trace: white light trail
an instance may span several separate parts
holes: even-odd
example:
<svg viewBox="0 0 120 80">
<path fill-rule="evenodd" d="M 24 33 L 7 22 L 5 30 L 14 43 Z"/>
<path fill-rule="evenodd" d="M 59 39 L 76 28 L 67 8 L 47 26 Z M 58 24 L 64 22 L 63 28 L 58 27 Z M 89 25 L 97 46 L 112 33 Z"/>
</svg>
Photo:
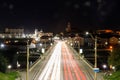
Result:
<svg viewBox="0 0 120 80">
<path fill-rule="evenodd" d="M 59 42 L 58 43 L 55 48 L 48 62 L 42 72 L 38 79 L 39 80 L 60 80 L 60 69 L 61 55 L 61 44 L 63 43 Z"/>
</svg>

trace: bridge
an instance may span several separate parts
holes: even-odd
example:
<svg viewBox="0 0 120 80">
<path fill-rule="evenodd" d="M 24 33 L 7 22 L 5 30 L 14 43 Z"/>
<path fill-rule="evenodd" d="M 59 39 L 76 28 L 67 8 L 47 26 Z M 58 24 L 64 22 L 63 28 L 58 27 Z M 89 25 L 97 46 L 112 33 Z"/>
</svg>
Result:
<svg viewBox="0 0 120 80">
<path fill-rule="evenodd" d="M 96 72 L 92 69 L 94 69 L 93 65 L 92 65 L 84 58 L 79 55 L 73 48 L 68 45 L 67 45 L 65 41 L 58 41 L 56 44 L 51 47 L 50 48 L 47 52 L 42 55 L 40 59 L 39 59 L 29 68 L 28 72 L 24 71 L 20 71 L 22 79 L 23 80 L 27 80 L 25 79 L 30 80 L 103 80 L 103 73 L 99 72 Z M 97 79 L 95 79 L 95 73 L 97 73 Z"/>
</svg>

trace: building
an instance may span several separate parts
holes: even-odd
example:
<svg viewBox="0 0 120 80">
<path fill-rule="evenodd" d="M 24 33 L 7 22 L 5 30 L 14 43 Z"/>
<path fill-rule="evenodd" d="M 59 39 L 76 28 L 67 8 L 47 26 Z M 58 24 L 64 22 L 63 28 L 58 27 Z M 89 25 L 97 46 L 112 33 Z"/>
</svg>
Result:
<svg viewBox="0 0 120 80">
<path fill-rule="evenodd" d="M 15 29 L 9 28 L 5 28 L 5 29 L 4 33 L 1 33 L 0 36 L 2 38 L 22 38 L 24 34 L 24 29 L 23 28 L 19 29 L 21 28 Z"/>
</svg>

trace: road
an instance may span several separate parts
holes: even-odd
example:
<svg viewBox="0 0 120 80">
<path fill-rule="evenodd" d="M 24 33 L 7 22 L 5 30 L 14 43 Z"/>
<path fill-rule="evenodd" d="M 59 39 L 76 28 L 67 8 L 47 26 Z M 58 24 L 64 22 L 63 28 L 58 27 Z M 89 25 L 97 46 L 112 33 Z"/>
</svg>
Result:
<svg viewBox="0 0 120 80">
<path fill-rule="evenodd" d="M 33 67 L 35 68 L 30 70 L 31 74 L 34 71 L 36 75 L 35 77 L 34 75 L 34 79 L 29 77 L 30 79 L 31 80 L 94 80 L 94 73 L 91 66 L 81 58 L 75 53 L 73 51 L 70 47 L 67 46 L 64 41 L 59 41 L 56 45 L 51 51 L 51 54 L 47 55 L 45 59 L 45 60 L 42 61 L 37 63 L 36 66 L 37 67 Z M 98 72 L 97 76 L 97 80 L 103 80 L 100 74 Z"/>
<path fill-rule="evenodd" d="M 63 43 L 62 50 L 62 54 L 63 68 L 64 76 L 64 80 L 87 80 L 86 76 L 79 66 L 76 60 L 71 51 L 72 50 L 69 50 L 67 46 L 66 47 L 65 43 Z"/>
<path fill-rule="evenodd" d="M 60 80 L 60 73 L 61 69 L 60 71 L 61 67 L 60 65 L 61 61 L 61 45 L 62 45 L 60 41 L 56 46 L 49 60 L 48 61 L 48 62 L 40 75 L 38 79 L 39 80 Z"/>
</svg>

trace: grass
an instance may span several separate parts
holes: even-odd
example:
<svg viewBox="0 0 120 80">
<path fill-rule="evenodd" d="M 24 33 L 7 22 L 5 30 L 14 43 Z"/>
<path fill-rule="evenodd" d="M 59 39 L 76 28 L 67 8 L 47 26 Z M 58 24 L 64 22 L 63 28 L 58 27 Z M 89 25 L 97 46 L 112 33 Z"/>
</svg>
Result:
<svg viewBox="0 0 120 80">
<path fill-rule="evenodd" d="M 105 80 L 120 80 L 120 69 L 119 71 L 113 72 L 111 76 L 105 76 Z"/>
<path fill-rule="evenodd" d="M 16 79 L 19 75 L 18 72 L 17 72 L 13 71 L 15 72 L 4 73 L 0 72 L 0 80 L 15 80 L 15 77 Z"/>
</svg>

